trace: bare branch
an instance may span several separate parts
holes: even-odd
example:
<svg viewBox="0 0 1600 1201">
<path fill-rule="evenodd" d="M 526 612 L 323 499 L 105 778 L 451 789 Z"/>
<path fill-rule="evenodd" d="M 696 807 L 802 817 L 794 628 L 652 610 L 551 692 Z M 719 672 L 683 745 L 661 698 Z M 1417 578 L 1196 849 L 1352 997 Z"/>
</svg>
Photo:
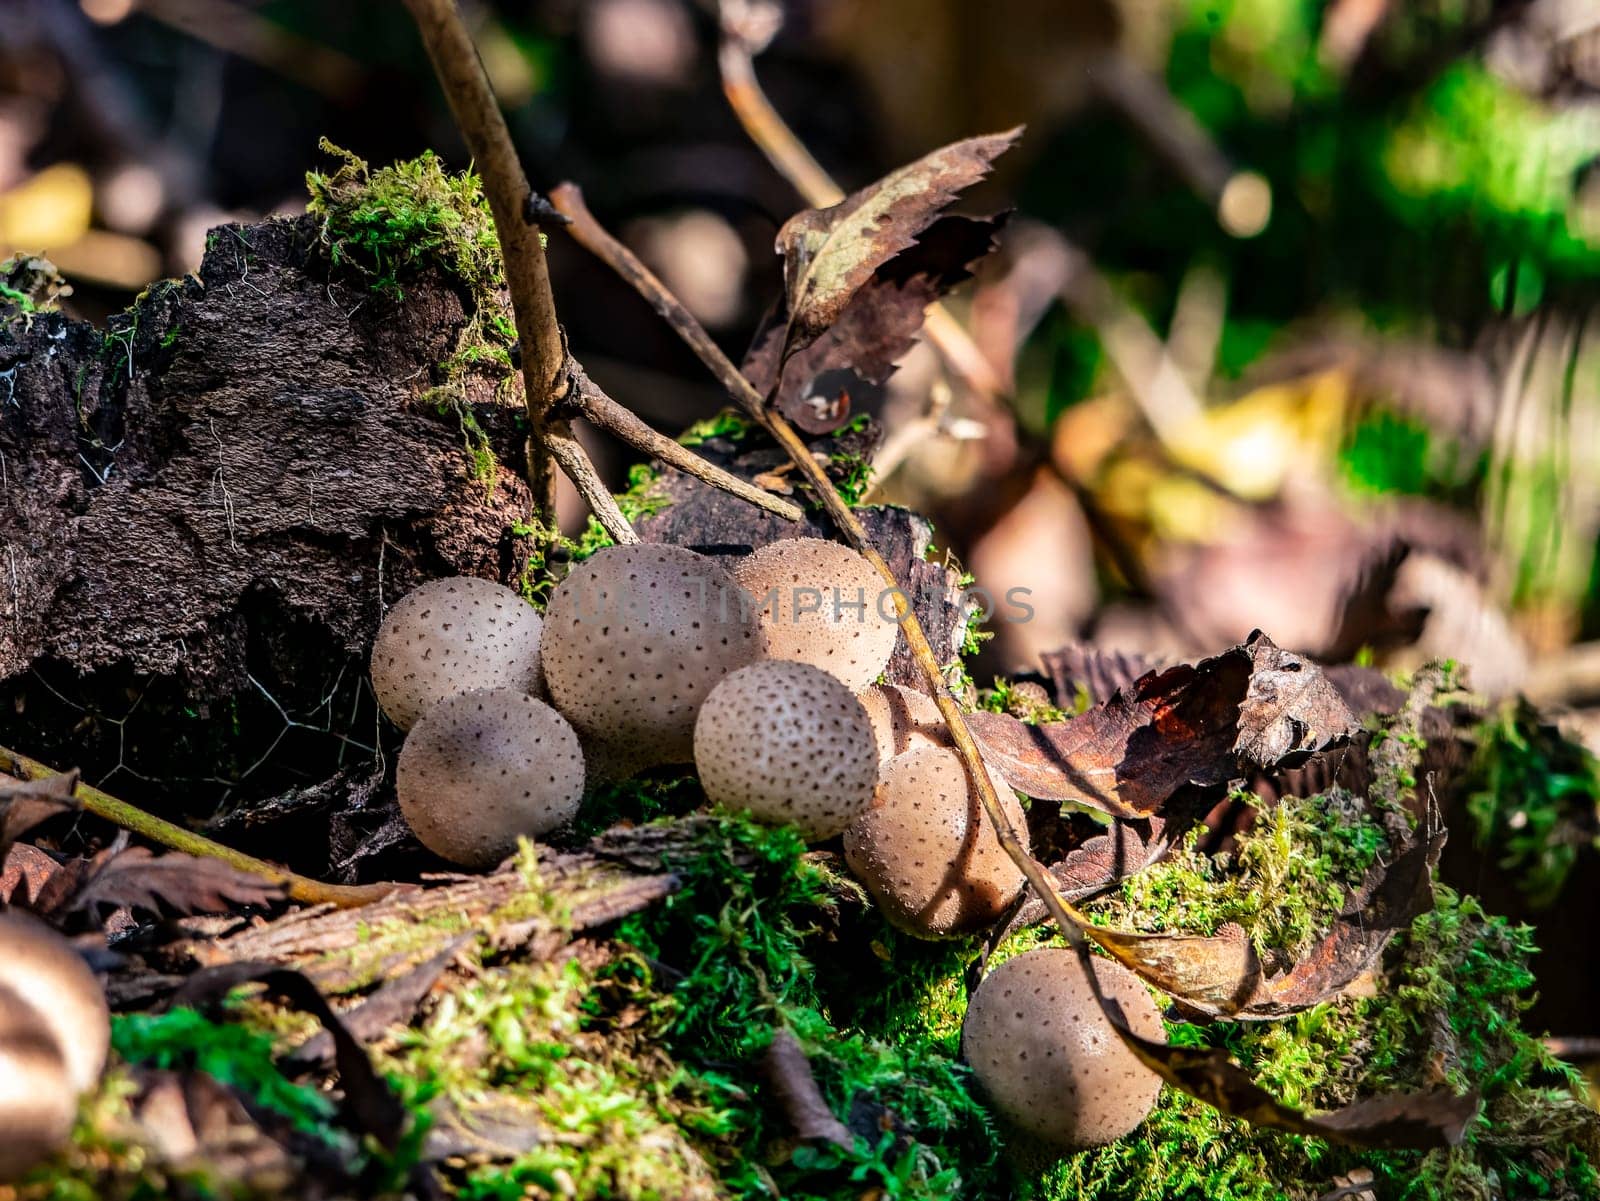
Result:
<svg viewBox="0 0 1600 1201">
<path fill-rule="evenodd" d="M 539 231 L 525 216 L 532 192 L 476 50 L 453 0 L 405 0 L 424 42 L 440 84 L 482 178 L 501 248 L 518 336 L 530 428 L 528 462 L 536 515 L 553 528 L 555 520 L 555 482 L 544 447 L 550 406 L 556 400 L 565 353 Z"/>
<path fill-rule="evenodd" d="M 586 418 L 641 453 L 655 458 L 711 486 L 727 492 L 756 506 L 791 521 L 801 520 L 804 514 L 798 505 L 768 492 L 707 461 L 679 442 L 658 432 L 599 388 L 576 364 L 571 364 L 575 385 L 570 401 Z"/>
<path fill-rule="evenodd" d="M 371 904 L 397 891 L 402 886 L 390 883 L 355 886 L 329 884 L 304 877 L 266 861 L 228 847 L 155 816 L 89 785 L 78 783 L 74 797 L 84 810 L 157 844 L 193 855 L 215 859 L 236 869 L 283 886 L 290 899 L 306 904 L 331 904 L 345 909 Z M 43 764 L 0 747 L 0 771 L 28 781 L 46 781 L 61 774 Z"/>
<path fill-rule="evenodd" d="M 545 443 L 562 470 L 573 483 L 601 525 L 617 545 L 639 544 L 641 540 L 618 506 L 615 499 L 600 478 L 588 456 L 565 423 L 553 423 L 546 429 Z"/>
</svg>

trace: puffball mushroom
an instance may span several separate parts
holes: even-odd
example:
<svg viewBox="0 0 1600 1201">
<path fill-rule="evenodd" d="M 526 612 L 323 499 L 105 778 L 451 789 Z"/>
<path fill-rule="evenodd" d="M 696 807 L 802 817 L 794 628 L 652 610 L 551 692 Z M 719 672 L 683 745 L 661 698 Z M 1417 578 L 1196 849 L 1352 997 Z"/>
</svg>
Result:
<svg viewBox="0 0 1600 1201">
<path fill-rule="evenodd" d="M 895 648 L 899 627 L 885 581 L 865 558 L 842 544 L 815 538 L 793 538 L 770 543 L 740 561 L 733 574 L 758 607 L 770 658 L 808 663 L 834 675 L 855 693 L 861 691 L 884 671 Z"/>
<path fill-rule="evenodd" d="M 694 759 L 704 793 L 710 800 L 736 810 L 747 810 L 762 823 L 795 825 L 809 842 L 835 837 L 863 813 L 872 800 L 878 772 L 878 749 L 868 717 L 854 694 L 829 673 L 805 663 L 769 659 L 731 673 L 714 688 L 701 707 L 694 731 Z"/>
<path fill-rule="evenodd" d="M 858 695 L 873 728 L 878 745 L 880 762 L 886 763 L 896 756 L 915 749 L 950 746 L 948 729 L 935 701 L 928 694 L 896 685 L 878 685 L 866 689 Z"/>
<path fill-rule="evenodd" d="M 439 702 L 417 723 L 399 753 L 396 782 L 401 814 L 421 842 L 436 854 L 464 866 L 483 868 L 498 864 L 515 849 L 519 836 L 537 837 L 555 829 L 576 816 L 585 788 L 585 763 L 577 735 L 568 722 L 551 707 L 513 688 L 494 688 L 461 693 Z"/>
<path fill-rule="evenodd" d="M 98 1082 L 106 1061 L 110 1040 L 109 1008 L 100 981 L 72 946 L 49 926 L 23 911 L 0 911 L 0 983 L 38 1013 L 48 1027 L 64 1061 L 67 1081 L 74 1096 L 89 1089 Z"/>
<path fill-rule="evenodd" d="M 1104 1145 L 1133 1131 L 1155 1106 L 1162 1080 L 1133 1055 L 1099 1009 L 1075 952 L 1057 946 L 1030 950 L 1004 963 L 981 982 L 970 999 L 963 1027 L 963 1051 L 982 1088 L 997 1111 L 1023 1130 L 1064 1150 L 1074 1151 Z M 1129 970 L 1107 959 L 1093 959 L 1097 981 L 1106 996 L 1118 1002 L 1132 1031 L 1158 1042 L 1164 1037 L 1160 1015 L 1147 990 Z"/>
<path fill-rule="evenodd" d="M 13 989 L 0 984 L 0 1183 L 14 1180 L 65 1145 L 71 1133 L 77 1109 L 78 1091 L 72 1084 L 57 1031 L 46 1018 Z"/>
<path fill-rule="evenodd" d="M 371 678 L 382 711 L 400 728 L 408 731 L 434 703 L 470 689 L 508 687 L 533 696 L 543 689 L 540 648 L 543 619 L 519 594 L 496 582 L 470 577 L 450 577 L 427 582 L 410 592 L 392 607 L 378 631 L 371 657 Z"/>
<path fill-rule="evenodd" d="M 606 548 L 576 567 L 552 592 L 545 616 L 544 669 L 553 703 L 587 741 L 627 747 L 641 766 L 688 762 L 693 758 L 695 720 L 704 699 L 725 675 L 760 659 L 765 645 L 757 619 L 733 578 L 712 560 L 678 546 L 644 544 Z"/>
<path fill-rule="evenodd" d="M 955 937 L 981 930 L 994 922 L 1022 890 L 1025 879 L 1000 844 L 975 791 L 970 787 L 962 760 L 955 750 L 933 747 L 902 753 L 885 765 L 870 809 L 845 830 L 844 853 L 852 871 L 874 896 L 887 919 L 898 928 L 921 938 Z M 1028 842 L 1025 816 L 1013 792 L 989 772 L 1002 805 L 1025 848 Z"/>
</svg>

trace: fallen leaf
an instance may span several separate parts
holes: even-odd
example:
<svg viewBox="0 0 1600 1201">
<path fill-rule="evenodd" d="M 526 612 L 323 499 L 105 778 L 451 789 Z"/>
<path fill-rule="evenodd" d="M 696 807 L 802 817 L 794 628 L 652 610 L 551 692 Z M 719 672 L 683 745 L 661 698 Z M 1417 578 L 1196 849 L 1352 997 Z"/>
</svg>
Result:
<svg viewBox="0 0 1600 1201">
<path fill-rule="evenodd" d="M 283 887 L 215 860 L 172 851 L 157 856 L 145 847 L 130 847 L 122 839 L 93 857 L 68 860 L 46 883 L 36 899 L 36 912 L 55 919 L 72 912 L 124 907 L 157 915 L 168 913 L 185 915 L 228 912 L 238 906 L 266 907 L 284 898 Z"/>
<path fill-rule="evenodd" d="M 171 998 L 170 1005 L 200 1008 L 219 1001 L 239 985 L 260 983 L 270 995 L 319 1020 L 332 1039 L 343 1096 L 343 1107 L 357 1131 L 370 1135 L 391 1152 L 398 1147 L 409 1125 L 407 1110 L 375 1068 L 370 1057 L 315 985 L 302 973 L 275 965 L 245 962 L 218 965 L 196 971 Z"/>
<path fill-rule="evenodd" d="M 825 333 L 883 264 L 913 246 L 960 193 L 986 176 L 994 159 L 1019 140 L 1021 127 L 1006 132 L 972 138 L 948 145 L 896 171 L 829 208 L 806 210 L 789 219 L 777 234 L 776 250 L 784 257 L 785 290 L 788 317 L 780 364 Z"/>
<path fill-rule="evenodd" d="M 74 770 L 36 781 L 18 780 L 0 774 L 0 861 L 4 861 L 11 846 L 23 833 L 51 817 L 80 808 L 75 796 L 80 774 Z"/>
<path fill-rule="evenodd" d="M 1103 703 L 1118 691 L 1129 687 L 1145 676 L 1166 666 L 1166 661 L 1152 656 L 1108 649 L 1085 643 L 1071 643 L 1041 656 L 1043 669 L 1051 680 L 1056 704 L 1069 712 L 1074 708 L 1081 690 L 1091 705 Z"/>
<path fill-rule="evenodd" d="M 1071 801 L 1123 819 L 1156 814 L 1181 787 L 1222 787 L 1248 767 L 1263 770 L 1292 765 L 1314 752 L 1346 741 L 1360 726 L 1315 663 L 1279 648 L 1258 632 L 1242 645 L 1195 664 L 1179 664 L 1142 677 L 1072 720 L 1030 726 L 1005 714 L 973 713 L 967 720 L 988 758 L 1011 786 L 1036 799 Z"/>
<path fill-rule="evenodd" d="M 830 1142 L 847 1150 L 854 1148 L 855 1141 L 848 1127 L 832 1112 L 822 1094 L 804 1050 L 792 1031 L 784 1027 L 776 1030 L 763 1059 L 763 1070 L 781 1109 L 800 1139 Z"/>
<path fill-rule="evenodd" d="M 900 361 L 913 347 L 929 306 L 971 275 L 971 263 L 991 252 L 1001 218 L 940 217 L 909 249 L 880 266 L 844 308 L 835 322 L 818 339 L 783 362 L 790 313 L 782 302 L 766 319 L 741 367 L 747 377 L 782 413 L 808 433 L 823 434 L 838 429 L 862 400 L 875 398 Z"/>
</svg>

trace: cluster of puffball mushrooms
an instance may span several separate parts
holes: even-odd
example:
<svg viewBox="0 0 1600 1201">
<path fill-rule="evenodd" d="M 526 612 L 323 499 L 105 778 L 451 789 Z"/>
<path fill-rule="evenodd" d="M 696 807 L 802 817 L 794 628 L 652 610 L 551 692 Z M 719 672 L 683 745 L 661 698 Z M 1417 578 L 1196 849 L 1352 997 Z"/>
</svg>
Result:
<svg viewBox="0 0 1600 1201">
<path fill-rule="evenodd" d="M 383 712 L 409 734 L 398 757 L 397 790 L 402 814 L 423 845 L 465 867 L 491 868 L 514 851 L 519 838 L 547 836 L 576 817 L 588 786 L 658 766 L 693 763 L 707 800 L 770 825 L 792 825 L 811 843 L 842 837 L 845 860 L 894 926 L 919 938 L 955 938 L 983 931 L 1011 905 L 1026 883 L 989 824 L 935 703 L 923 692 L 879 683 L 899 636 L 895 612 L 873 567 L 852 549 L 824 540 L 797 537 L 764 546 L 727 569 L 711 558 L 669 544 L 611 547 L 578 564 L 552 592 L 543 617 L 511 589 L 477 578 L 448 578 L 424 584 L 394 605 L 377 636 L 370 669 Z M 1127 1050 L 1094 1001 L 1074 952 L 1040 947 L 993 970 L 971 997 L 962 1035 L 965 1054 L 993 1106 L 1013 1127 L 1062 1151 L 1101 1145 L 1132 1131 L 1155 1104 L 1161 1081 Z M 1126 968 L 1101 960 L 1097 980 L 1139 1034 L 1160 1038 L 1160 1017 L 1146 989 Z M 1026 840 L 1026 820 L 1015 792 L 990 773 L 1015 829 Z"/>
</svg>

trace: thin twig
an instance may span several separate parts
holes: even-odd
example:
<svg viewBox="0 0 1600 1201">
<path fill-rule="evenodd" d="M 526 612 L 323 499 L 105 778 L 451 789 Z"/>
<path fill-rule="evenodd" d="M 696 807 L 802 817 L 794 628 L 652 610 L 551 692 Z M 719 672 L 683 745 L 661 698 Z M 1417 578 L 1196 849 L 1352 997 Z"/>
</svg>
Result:
<svg viewBox="0 0 1600 1201">
<path fill-rule="evenodd" d="M 565 356 L 540 231 L 526 217 L 533 195 L 482 64 L 453 0 L 405 0 L 422 38 L 443 91 L 483 181 L 499 240 L 518 336 L 530 429 L 527 452 L 528 475 L 537 518 L 555 528 L 555 480 L 545 445 L 549 410 L 557 398 Z"/>
<path fill-rule="evenodd" d="M 751 140 L 812 208 L 827 208 L 845 199 L 845 193 L 807 149 L 769 101 L 755 74 L 752 50 L 747 42 L 725 27 L 718 58 L 725 97 Z M 942 303 L 936 302 L 928 308 L 924 332 L 948 366 L 974 396 L 990 404 L 1000 401 L 1008 394 L 1004 382 L 967 331 Z"/>
<path fill-rule="evenodd" d="M 354 886 L 329 884 L 296 874 L 269 862 L 228 847 L 148 813 L 87 784 L 78 783 L 75 798 L 85 811 L 111 822 L 154 843 L 188 854 L 215 859 L 237 869 L 283 886 L 289 899 L 309 905 L 331 904 L 345 909 L 375 903 L 403 886 L 391 883 Z M 61 774 L 47 766 L 15 752 L 0 747 L 0 771 L 28 781 L 45 781 Z"/>
<path fill-rule="evenodd" d="M 680 471 L 763 509 L 791 521 L 800 521 L 804 514 L 798 505 L 768 492 L 707 461 L 689 448 L 657 431 L 608 395 L 574 364 L 571 368 L 576 385 L 569 400 L 586 418 L 641 453 L 655 458 Z"/>
<path fill-rule="evenodd" d="M 609 536 L 618 545 L 637 545 L 641 540 L 601 479 L 588 456 L 564 422 L 554 422 L 545 431 L 545 443 L 564 473 L 572 482 Z"/>
</svg>

